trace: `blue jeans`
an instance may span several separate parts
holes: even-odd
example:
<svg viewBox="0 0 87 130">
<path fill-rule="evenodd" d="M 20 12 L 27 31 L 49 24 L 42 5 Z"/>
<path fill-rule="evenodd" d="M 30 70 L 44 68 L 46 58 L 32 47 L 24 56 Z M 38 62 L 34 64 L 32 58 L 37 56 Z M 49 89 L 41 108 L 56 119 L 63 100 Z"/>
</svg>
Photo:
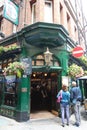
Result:
<svg viewBox="0 0 87 130">
<path fill-rule="evenodd" d="M 80 125 L 81 120 L 80 115 L 80 103 L 81 105 L 80 101 L 76 101 L 76 104 L 74 106 L 74 112 L 76 121 L 77 122 L 75 123 Z"/>
<path fill-rule="evenodd" d="M 63 124 L 65 124 L 65 113 L 66 115 L 67 124 L 69 124 L 69 112 L 70 114 L 69 109 L 69 105 L 64 104 L 60 104 L 61 113 L 62 123 Z"/>
</svg>

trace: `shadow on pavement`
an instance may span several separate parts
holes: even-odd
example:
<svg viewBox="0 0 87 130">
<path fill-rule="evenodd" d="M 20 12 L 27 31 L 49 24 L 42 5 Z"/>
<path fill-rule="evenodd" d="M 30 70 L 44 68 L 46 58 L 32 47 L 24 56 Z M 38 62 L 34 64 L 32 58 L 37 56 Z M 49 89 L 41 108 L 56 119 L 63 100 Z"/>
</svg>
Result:
<svg viewBox="0 0 87 130">
<path fill-rule="evenodd" d="M 84 105 L 81 110 L 81 115 L 82 119 L 86 121 L 87 119 L 87 112 L 85 110 Z"/>
</svg>

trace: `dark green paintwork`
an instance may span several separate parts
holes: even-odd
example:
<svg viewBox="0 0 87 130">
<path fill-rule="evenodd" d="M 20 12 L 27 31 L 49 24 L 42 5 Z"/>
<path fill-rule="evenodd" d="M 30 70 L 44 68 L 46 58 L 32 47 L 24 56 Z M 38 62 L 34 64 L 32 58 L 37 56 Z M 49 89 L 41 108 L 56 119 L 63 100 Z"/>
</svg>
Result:
<svg viewBox="0 0 87 130">
<path fill-rule="evenodd" d="M 30 87 L 29 83 L 30 85 L 29 81 L 29 77 L 28 77 L 24 75 L 20 80 L 18 91 L 18 97 L 17 110 L 20 111 L 28 111 L 29 109 L 29 104 L 28 106 L 29 102 L 29 87 Z"/>
<path fill-rule="evenodd" d="M 58 89 L 61 89 L 61 76 L 66 76 L 67 74 L 68 55 L 66 49 L 66 43 L 68 35 L 67 31 L 66 31 L 62 25 L 47 23 L 38 22 L 38 23 L 33 24 L 28 26 L 24 28 L 20 31 L 15 34 L 12 35 L 6 38 L 1 41 L 0 40 L 0 44 L 4 46 L 13 44 L 14 42 L 18 42 L 22 48 L 22 52 L 19 58 L 19 61 L 21 57 L 25 57 L 28 56 L 32 58 L 33 56 L 41 53 L 43 54 L 46 50 L 47 47 L 49 47 L 49 48 L 55 57 L 56 56 L 58 59 L 58 61 L 60 64 L 59 68 L 55 66 L 56 67 L 52 66 L 49 68 L 43 66 L 42 68 L 36 66 L 36 70 L 34 67 L 33 70 L 34 71 L 43 71 L 43 67 L 44 67 L 44 71 L 57 72 L 59 73 L 58 79 L 58 83 L 59 87 Z M 18 88 L 18 92 L 17 94 L 18 98 L 17 103 L 17 107 L 15 108 L 15 112 L 17 119 L 19 115 L 20 116 L 18 120 L 19 121 L 21 120 L 22 122 L 23 114 L 29 114 L 30 112 L 30 79 L 31 81 L 30 76 L 23 76 L 20 80 L 20 82 Z M 27 115 L 25 115 L 26 119 L 24 120 L 28 120 Z"/>
</svg>

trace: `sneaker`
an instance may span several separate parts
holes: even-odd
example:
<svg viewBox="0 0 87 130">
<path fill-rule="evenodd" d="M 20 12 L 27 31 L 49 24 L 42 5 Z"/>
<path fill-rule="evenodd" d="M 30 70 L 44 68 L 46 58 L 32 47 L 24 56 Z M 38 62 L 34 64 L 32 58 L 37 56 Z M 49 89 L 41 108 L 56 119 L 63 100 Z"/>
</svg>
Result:
<svg viewBox="0 0 87 130">
<path fill-rule="evenodd" d="M 79 124 L 76 124 L 77 127 L 79 127 Z"/>
<path fill-rule="evenodd" d="M 75 126 L 79 127 L 79 123 L 74 123 Z"/>
<path fill-rule="evenodd" d="M 69 126 L 69 123 L 67 123 L 67 126 Z"/>
<path fill-rule="evenodd" d="M 62 127 L 65 127 L 64 123 L 63 125 L 62 123 Z"/>
</svg>

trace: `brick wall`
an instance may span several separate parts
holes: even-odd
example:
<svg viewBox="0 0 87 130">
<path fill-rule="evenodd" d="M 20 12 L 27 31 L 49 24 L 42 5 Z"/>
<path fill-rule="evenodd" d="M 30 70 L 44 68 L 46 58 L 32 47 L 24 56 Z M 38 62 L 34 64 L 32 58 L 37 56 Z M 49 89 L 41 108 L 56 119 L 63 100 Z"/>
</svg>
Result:
<svg viewBox="0 0 87 130">
<path fill-rule="evenodd" d="M 20 9 L 19 20 L 19 25 L 17 27 L 17 31 L 21 30 L 23 27 L 28 25 L 32 24 L 32 13 L 31 15 L 32 5 L 35 1 L 36 3 L 36 17 L 37 15 L 36 20 L 38 22 L 44 22 L 44 12 L 45 0 L 20 0 L 22 1 L 18 0 L 13 0 L 19 5 Z M 60 24 L 61 24 L 65 27 L 67 31 L 69 31 L 71 38 L 74 39 L 76 38 L 76 42 L 77 40 L 77 39 L 75 35 L 77 33 L 74 33 L 74 28 L 76 24 L 73 18 L 72 17 L 72 16 L 66 6 L 64 2 L 64 0 L 52 0 L 53 4 L 52 9 L 53 7 L 53 23 Z M 5 19 L 4 18 L 2 28 L 3 34 L 4 32 L 6 36 L 10 35 L 12 32 L 13 27 L 12 23 Z M 67 17 L 67 13 L 69 14 L 71 22 L 71 29 L 68 29 Z M 62 10 L 63 10 L 61 14 L 60 10 L 60 4 L 61 4 L 63 8 Z"/>
</svg>

